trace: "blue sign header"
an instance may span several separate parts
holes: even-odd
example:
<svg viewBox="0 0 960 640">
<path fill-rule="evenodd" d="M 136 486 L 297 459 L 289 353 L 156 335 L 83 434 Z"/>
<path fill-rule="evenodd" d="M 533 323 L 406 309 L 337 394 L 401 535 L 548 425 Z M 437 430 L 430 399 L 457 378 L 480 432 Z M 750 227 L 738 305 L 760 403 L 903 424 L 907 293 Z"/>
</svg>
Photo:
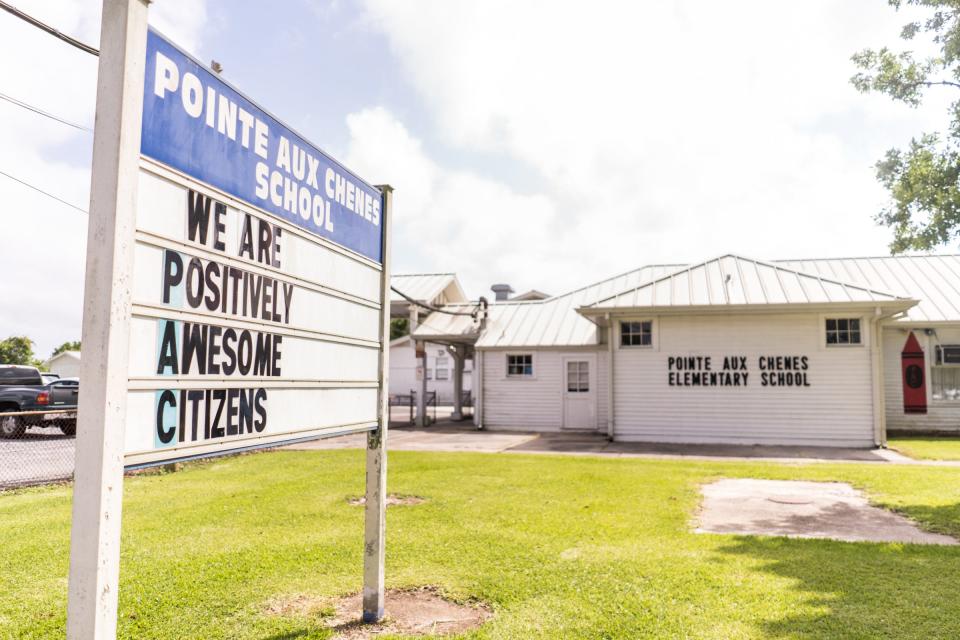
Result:
<svg viewBox="0 0 960 640">
<path fill-rule="evenodd" d="M 143 113 L 141 153 L 377 262 L 382 263 L 381 193 L 312 145 L 154 31 L 148 31 Z"/>
</svg>

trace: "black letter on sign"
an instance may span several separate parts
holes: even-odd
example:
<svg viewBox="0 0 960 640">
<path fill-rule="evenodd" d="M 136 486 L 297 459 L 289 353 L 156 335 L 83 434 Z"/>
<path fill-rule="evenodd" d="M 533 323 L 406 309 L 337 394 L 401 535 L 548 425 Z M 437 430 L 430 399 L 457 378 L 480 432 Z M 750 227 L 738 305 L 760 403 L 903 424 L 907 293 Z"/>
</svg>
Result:
<svg viewBox="0 0 960 640">
<path fill-rule="evenodd" d="M 199 258 L 193 257 L 190 261 L 187 268 L 186 281 L 186 295 L 189 306 L 195 309 L 200 307 L 203 298 L 204 290 L 204 280 L 202 263 Z M 196 285 L 194 288 L 194 280 Z"/>
<path fill-rule="evenodd" d="M 225 244 L 222 239 L 222 235 L 225 231 L 225 222 L 222 220 L 226 213 L 226 206 L 216 201 L 214 209 L 214 239 L 213 246 L 215 250 L 221 251 L 225 251 Z"/>
<path fill-rule="evenodd" d="M 157 375 L 163 375 L 167 366 L 171 369 L 170 373 L 174 375 L 178 374 L 178 359 L 176 339 L 176 326 L 174 321 L 166 320 L 159 320 L 163 327 L 163 334 L 161 340 L 160 351 L 158 359 Z"/>
<path fill-rule="evenodd" d="M 164 304 L 170 304 L 170 289 L 175 286 L 179 285 L 182 280 L 183 274 L 183 263 L 180 255 L 176 252 L 168 250 L 164 250 L 163 287 L 162 299 Z"/>
<path fill-rule="evenodd" d="M 188 237 L 190 241 L 197 242 L 197 237 L 199 234 L 201 244 L 207 244 L 207 233 L 209 222 L 211 200 L 198 193 L 190 190 L 188 194 Z"/>
<path fill-rule="evenodd" d="M 242 257 L 247 256 L 250 260 L 254 260 L 253 238 L 251 217 L 249 214 L 245 214 L 241 234 L 240 245 L 238 253 L 238 256 Z"/>
<path fill-rule="evenodd" d="M 259 419 L 254 422 L 254 429 L 259 433 L 264 431 L 267 425 L 267 414 L 265 404 L 267 398 L 267 394 L 266 390 L 262 388 L 258 388 L 255 393 L 254 402 L 254 407 L 256 412 L 259 416 Z"/>
<path fill-rule="evenodd" d="M 164 390 L 161 394 L 157 406 L 156 425 L 158 438 L 161 443 L 168 444 L 172 441 L 176 433 L 176 425 L 171 425 L 169 429 L 164 429 L 163 419 L 165 406 L 167 405 L 176 408 L 176 397 L 173 391 L 169 390 Z"/>
</svg>

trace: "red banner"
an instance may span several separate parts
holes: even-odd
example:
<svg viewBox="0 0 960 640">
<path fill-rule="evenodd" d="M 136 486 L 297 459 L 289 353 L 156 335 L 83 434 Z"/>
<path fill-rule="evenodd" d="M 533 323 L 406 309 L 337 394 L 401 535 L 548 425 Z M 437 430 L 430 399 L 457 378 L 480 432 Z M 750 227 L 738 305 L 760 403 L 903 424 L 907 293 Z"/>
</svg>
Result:
<svg viewBox="0 0 960 640">
<path fill-rule="evenodd" d="M 927 408 L 925 370 L 925 358 L 924 353 L 912 331 L 911 330 L 901 353 L 902 379 L 904 406 L 904 412 L 908 414 L 927 414 Z"/>
</svg>

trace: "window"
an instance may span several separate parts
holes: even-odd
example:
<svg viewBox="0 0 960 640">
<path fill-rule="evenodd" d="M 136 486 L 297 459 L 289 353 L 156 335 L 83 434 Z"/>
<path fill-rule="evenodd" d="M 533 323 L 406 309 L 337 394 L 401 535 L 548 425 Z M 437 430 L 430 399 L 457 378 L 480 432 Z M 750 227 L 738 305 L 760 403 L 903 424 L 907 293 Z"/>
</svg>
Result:
<svg viewBox="0 0 960 640">
<path fill-rule="evenodd" d="M 632 321 L 630 322 L 620 322 L 620 330 L 621 346 L 652 346 L 652 321 L 642 321 L 636 322 Z"/>
<path fill-rule="evenodd" d="M 507 376 L 533 376 L 533 358 L 532 354 L 522 354 L 520 355 L 507 355 Z"/>
<path fill-rule="evenodd" d="M 449 369 L 445 368 L 441 368 L 438 366 L 436 373 L 436 380 L 449 380 Z"/>
<path fill-rule="evenodd" d="M 437 357 L 436 362 L 437 367 L 447 367 L 449 363 L 449 361 L 447 357 Z"/>
<path fill-rule="evenodd" d="M 826 345 L 857 345 L 861 344 L 861 327 L 859 318 L 828 318 L 826 321 Z"/>
<path fill-rule="evenodd" d="M 433 369 L 431 368 L 427 368 L 426 373 L 426 379 L 428 380 L 432 380 L 433 378 Z"/>
<path fill-rule="evenodd" d="M 960 345 L 938 345 L 935 350 L 935 359 L 931 371 L 931 395 L 934 400 L 949 401 L 960 401 Z"/>
<path fill-rule="evenodd" d="M 586 361 L 567 361 L 567 391 L 570 393 L 585 393 L 589 392 L 589 363 Z"/>
</svg>

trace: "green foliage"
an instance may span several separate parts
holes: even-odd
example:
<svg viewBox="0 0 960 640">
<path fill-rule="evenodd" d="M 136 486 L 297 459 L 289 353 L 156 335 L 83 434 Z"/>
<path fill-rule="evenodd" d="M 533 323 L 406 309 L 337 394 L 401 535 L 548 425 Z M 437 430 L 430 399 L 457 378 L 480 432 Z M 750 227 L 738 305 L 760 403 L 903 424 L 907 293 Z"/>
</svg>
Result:
<svg viewBox="0 0 960 640">
<path fill-rule="evenodd" d="M 0 341 L 0 364 L 4 364 L 38 366 L 41 364 L 35 357 L 33 348 L 34 342 L 26 336 L 12 336 Z"/>
<path fill-rule="evenodd" d="M 913 107 L 922 105 L 926 92 L 933 88 L 955 92 L 957 99 L 948 106 L 948 124 L 943 132 L 925 133 L 913 139 L 906 150 L 890 149 L 876 165 L 877 177 L 888 191 L 891 200 L 876 217 L 877 221 L 892 228 L 895 235 L 890 247 L 894 253 L 912 250 L 929 250 L 960 237 L 960 102 L 960 4 L 955 0 L 887 0 L 897 10 L 905 3 L 924 7 L 932 11 L 926 20 L 905 25 L 901 33 L 902 40 L 910 41 L 920 34 L 926 35 L 939 51 L 938 55 L 918 59 L 912 51 L 895 52 L 887 48 L 860 51 L 851 58 L 860 71 L 850 79 L 860 92 L 877 92 Z"/>
<path fill-rule="evenodd" d="M 409 334 L 409 320 L 405 318 L 393 318 L 390 323 L 390 339 L 393 340 Z"/>
<path fill-rule="evenodd" d="M 51 358 L 62 353 L 66 351 L 81 351 L 81 341 L 69 341 L 65 342 L 56 348 L 51 355 Z"/>
<path fill-rule="evenodd" d="M 875 464 L 789 464 L 393 451 L 390 460 L 390 492 L 425 497 L 423 505 L 389 507 L 386 580 L 390 589 L 434 584 L 455 601 L 478 599 L 492 605 L 495 615 L 482 629 L 455 637 L 461 640 L 682 638 L 723 640 L 798 639 L 924 640 L 960 637 L 960 553 L 955 546 L 862 543 L 694 533 L 700 485 L 724 477 L 850 481 L 872 499 L 947 534 L 960 535 L 960 468 Z M 245 640 L 330 638 L 328 599 L 361 590 L 364 510 L 347 502 L 363 492 L 364 450 L 279 451 L 186 465 L 180 473 L 129 477 L 125 479 L 118 639 L 157 640 L 188 638 Z M 64 637 L 70 533 L 70 486 L 58 486 L 0 493 L 0 538 L 7 542 L 0 557 L 0 639 L 37 640 Z M 281 607 L 277 603 L 312 601 L 321 606 Z"/>
</svg>

